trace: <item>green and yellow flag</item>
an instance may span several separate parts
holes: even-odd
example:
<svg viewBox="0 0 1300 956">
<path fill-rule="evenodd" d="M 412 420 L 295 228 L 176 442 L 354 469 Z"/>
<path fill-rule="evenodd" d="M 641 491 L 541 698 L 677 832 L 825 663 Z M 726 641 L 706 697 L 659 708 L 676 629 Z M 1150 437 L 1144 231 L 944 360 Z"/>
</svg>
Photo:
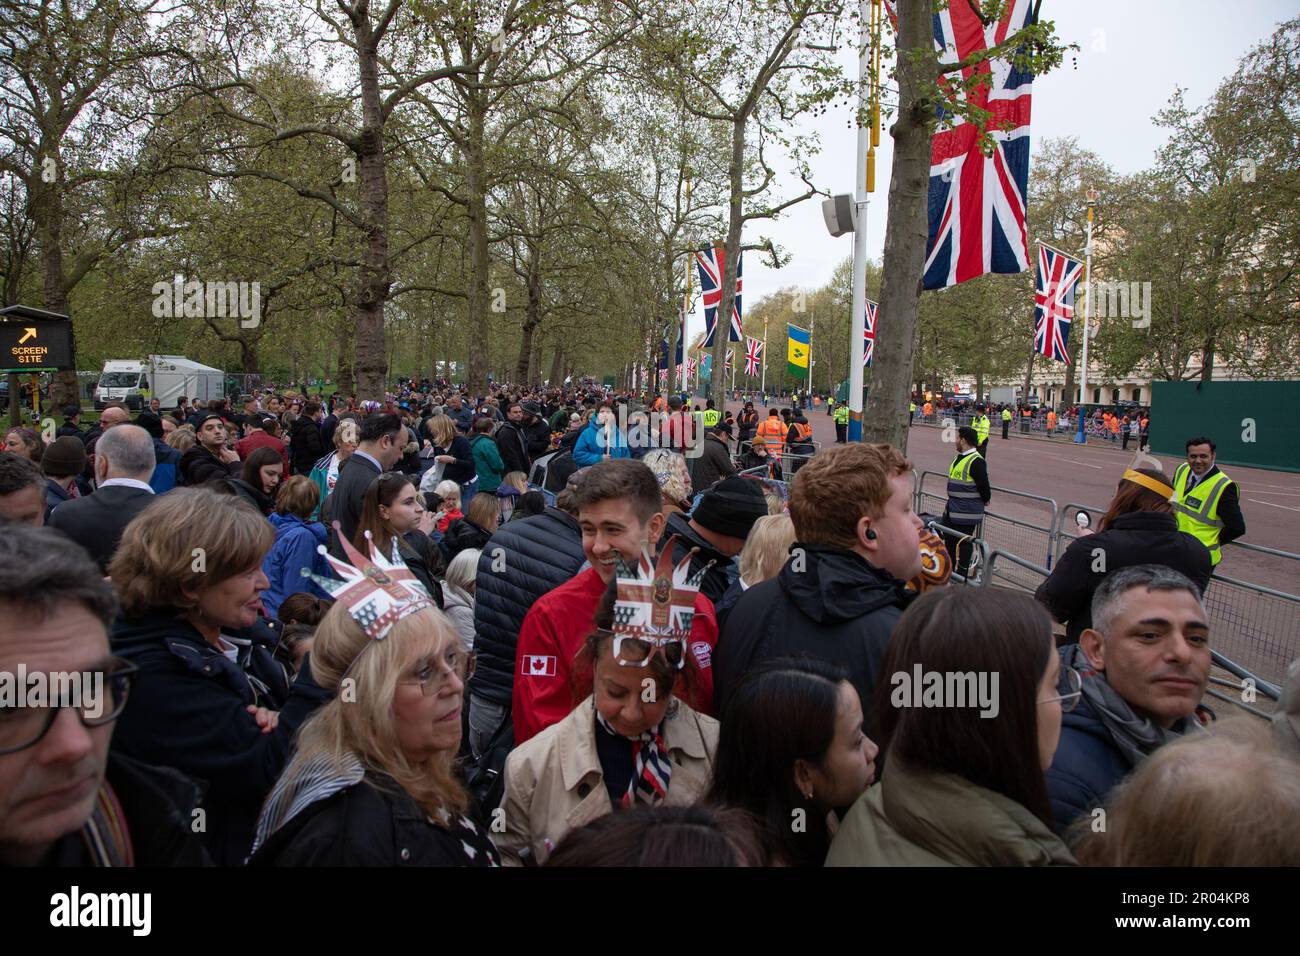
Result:
<svg viewBox="0 0 1300 956">
<path fill-rule="evenodd" d="M 788 369 L 791 376 L 807 378 L 809 371 L 810 339 L 810 331 L 788 323 Z"/>
</svg>

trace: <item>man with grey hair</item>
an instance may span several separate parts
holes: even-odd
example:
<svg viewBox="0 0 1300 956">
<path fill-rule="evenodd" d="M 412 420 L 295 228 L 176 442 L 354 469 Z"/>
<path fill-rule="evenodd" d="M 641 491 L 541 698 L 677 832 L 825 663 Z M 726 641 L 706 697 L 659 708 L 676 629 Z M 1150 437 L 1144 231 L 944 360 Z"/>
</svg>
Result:
<svg viewBox="0 0 1300 956">
<path fill-rule="evenodd" d="M 95 469 L 97 488 L 94 494 L 65 502 L 52 513 L 49 524 L 85 548 L 105 574 L 126 527 L 153 499 L 154 491 L 149 482 L 156 463 L 156 456 L 153 439 L 143 428 L 135 425 L 121 424 L 104 433 L 96 444 Z"/>
<path fill-rule="evenodd" d="M 47 481 L 39 466 L 28 459 L 8 452 L 0 452 L 0 522 L 12 522 L 43 527 L 46 507 Z"/>
<path fill-rule="evenodd" d="M 1092 626 L 1083 631 L 1078 643 L 1062 646 L 1060 692 L 1067 710 L 1063 715 L 1059 745 L 1046 776 L 1055 827 L 1058 832 L 1105 801 L 1110 791 L 1154 750 L 1186 734 L 1203 732 L 1197 712 L 1207 685 L 1211 664 L 1208 619 L 1195 583 L 1169 567 L 1147 564 L 1122 569 L 1105 578 L 1094 593 L 1091 609 Z"/>
<path fill-rule="evenodd" d="M 9 707 L 0 727 L 0 866 L 121 866 L 204 865 L 210 861 L 190 826 L 199 793 L 197 785 L 172 771 L 147 767 L 109 752 L 115 720 L 126 704 L 135 667 L 111 653 L 107 630 L 118 609 L 113 591 L 83 550 L 52 529 L 12 526 L 0 536 L 0 681 L 25 676 L 25 706 Z M 38 673 L 49 690 L 38 703 L 30 696 Z"/>
</svg>

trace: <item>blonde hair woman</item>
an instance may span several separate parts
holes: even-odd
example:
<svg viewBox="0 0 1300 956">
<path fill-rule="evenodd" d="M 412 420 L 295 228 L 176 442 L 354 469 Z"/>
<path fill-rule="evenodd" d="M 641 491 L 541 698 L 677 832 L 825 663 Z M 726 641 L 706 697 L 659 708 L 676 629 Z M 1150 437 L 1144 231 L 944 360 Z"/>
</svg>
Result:
<svg viewBox="0 0 1300 956">
<path fill-rule="evenodd" d="M 642 461 L 654 472 L 660 486 L 665 515 L 670 515 L 675 512 L 685 512 L 689 510 L 693 493 L 692 483 L 685 457 L 680 453 L 665 449 L 654 449 L 644 454 Z"/>
<path fill-rule="evenodd" d="M 453 768 L 460 741 L 464 684 L 472 672 L 472 660 L 459 635 L 442 613 L 427 604 L 397 620 L 383 637 L 377 640 L 354 619 L 342 599 L 331 608 L 316 630 L 309 666 L 317 683 L 335 696 L 301 729 L 295 756 L 276 785 L 259 819 L 256 850 L 249 864 L 287 866 L 495 866 L 499 860 L 482 821 L 472 818 L 469 799 Z"/>
<path fill-rule="evenodd" d="M 180 426 L 166 434 L 164 441 L 170 447 L 183 453 L 194 447 L 197 441 L 195 431 L 190 424 Z"/>
<path fill-rule="evenodd" d="M 787 513 L 762 516 L 754 524 L 739 557 L 739 575 L 718 601 L 716 607 L 720 629 L 729 612 L 746 590 L 776 575 L 785 563 L 796 537 L 793 521 Z"/>
<path fill-rule="evenodd" d="M 146 763 L 171 767 L 207 783 L 205 844 L 220 865 L 240 865 L 250 850 L 258 809 L 289 755 L 293 733 L 324 697 L 318 688 L 301 678 L 291 685 L 289 672 L 272 656 L 276 638 L 262 618 L 261 594 L 269 585 L 261 564 L 276 539 L 272 525 L 248 502 L 204 487 L 178 488 L 160 497 L 127 527 L 109 569 L 123 611 L 111 634 L 115 653 L 135 663 L 140 671 L 129 706 L 116 723 L 114 750 Z"/>
</svg>

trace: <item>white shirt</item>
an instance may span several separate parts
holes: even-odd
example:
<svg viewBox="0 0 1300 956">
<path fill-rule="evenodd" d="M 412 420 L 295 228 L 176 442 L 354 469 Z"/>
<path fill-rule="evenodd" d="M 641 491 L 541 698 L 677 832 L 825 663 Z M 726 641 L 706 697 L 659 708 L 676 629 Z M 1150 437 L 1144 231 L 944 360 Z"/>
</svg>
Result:
<svg viewBox="0 0 1300 956">
<path fill-rule="evenodd" d="M 149 484 L 135 479 L 127 478 L 110 478 L 98 484 L 96 488 L 101 489 L 112 486 L 121 486 L 139 489 L 154 494 L 154 490 Z"/>
</svg>

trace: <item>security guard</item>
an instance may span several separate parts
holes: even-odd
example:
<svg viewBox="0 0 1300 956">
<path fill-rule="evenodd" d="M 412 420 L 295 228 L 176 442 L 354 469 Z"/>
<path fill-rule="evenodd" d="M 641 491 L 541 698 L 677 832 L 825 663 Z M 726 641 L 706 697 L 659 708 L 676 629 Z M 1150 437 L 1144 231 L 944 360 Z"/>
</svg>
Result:
<svg viewBox="0 0 1300 956">
<path fill-rule="evenodd" d="M 1009 427 L 1013 417 L 1012 413 L 1008 407 L 1004 406 L 1001 413 L 1002 427 L 1002 438 L 1006 441 L 1009 437 Z"/>
<path fill-rule="evenodd" d="M 959 534 L 944 533 L 945 544 L 954 561 L 954 572 L 966 577 L 973 548 L 968 539 L 980 535 L 985 506 L 992 497 L 986 462 L 976 449 L 978 435 L 970 426 L 962 426 L 958 431 L 956 444 L 957 454 L 950 466 L 948 485 L 948 499 L 941 523 Z"/>
<path fill-rule="evenodd" d="M 836 433 L 836 443 L 844 444 L 847 443 L 847 428 L 850 414 L 850 410 L 847 403 L 836 406 L 833 417 Z"/>
<path fill-rule="evenodd" d="M 979 453 L 985 457 L 987 453 L 987 443 L 990 430 L 990 424 L 983 405 L 977 405 L 976 409 L 977 413 L 972 422 L 972 426 L 978 438 L 977 444 Z"/>
<path fill-rule="evenodd" d="M 712 399 L 706 399 L 706 408 L 702 414 L 702 422 L 705 429 L 712 429 L 718 424 L 721 419 L 721 414 L 718 410 L 714 408 L 714 403 Z"/>
<path fill-rule="evenodd" d="M 914 400 L 909 403 L 909 419 L 914 420 L 916 416 L 917 405 Z"/>
<path fill-rule="evenodd" d="M 791 454 L 798 457 L 793 458 L 792 473 L 797 472 L 815 452 L 815 446 L 813 445 L 812 428 L 803 412 L 799 412 L 794 417 L 787 432 L 786 440 Z"/>
<path fill-rule="evenodd" d="M 1221 559 L 1221 546 L 1244 535 L 1246 528 L 1239 502 L 1238 485 L 1218 468 L 1215 462 L 1215 443 L 1207 437 L 1195 437 L 1186 442 L 1187 461 L 1179 465 L 1174 474 L 1173 486 L 1175 493 L 1174 508 L 1179 530 L 1192 534 L 1209 549 L 1213 565 L 1217 566 Z"/>
<path fill-rule="evenodd" d="M 828 396 L 826 405 L 827 409 L 827 415 L 832 417 L 836 403 L 834 396 Z"/>
<path fill-rule="evenodd" d="M 754 441 L 755 446 L 761 441 L 764 445 L 767 453 L 775 468 L 780 469 L 783 462 L 783 457 L 785 449 L 785 438 L 789 427 L 783 422 L 778 409 L 772 408 L 769 412 L 769 417 L 759 424 Z"/>
</svg>

